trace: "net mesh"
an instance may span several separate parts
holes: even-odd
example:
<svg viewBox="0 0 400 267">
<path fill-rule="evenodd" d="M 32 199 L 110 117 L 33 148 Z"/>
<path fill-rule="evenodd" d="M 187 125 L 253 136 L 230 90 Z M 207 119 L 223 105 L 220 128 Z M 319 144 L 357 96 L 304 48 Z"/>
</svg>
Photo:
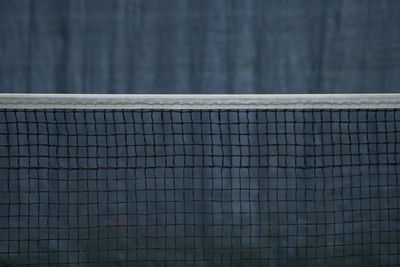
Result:
<svg viewBox="0 0 400 267">
<path fill-rule="evenodd" d="M 23 110 L 2 109 L 0 115 L 0 263 L 24 265 L 97 265 L 101 264 L 159 266 L 232 266 L 249 264 L 256 266 L 313 266 L 319 264 L 330 266 L 376 266 L 400 264 L 400 109 L 336 110 L 332 109 L 314 110 L 88 110 L 65 109 Z"/>
</svg>

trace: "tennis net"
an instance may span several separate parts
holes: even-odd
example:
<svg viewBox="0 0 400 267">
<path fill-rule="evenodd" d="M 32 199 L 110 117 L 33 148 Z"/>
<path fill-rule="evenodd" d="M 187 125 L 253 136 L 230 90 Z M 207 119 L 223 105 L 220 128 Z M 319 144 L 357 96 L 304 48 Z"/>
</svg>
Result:
<svg viewBox="0 0 400 267">
<path fill-rule="evenodd" d="M 0 264 L 23 265 L 73 265 L 206 266 L 313 266 L 320 264 L 327 266 L 399 266 L 400 259 L 400 95 L 391 95 L 209 96 L 184 96 L 2 95 L 0 101 Z"/>
</svg>

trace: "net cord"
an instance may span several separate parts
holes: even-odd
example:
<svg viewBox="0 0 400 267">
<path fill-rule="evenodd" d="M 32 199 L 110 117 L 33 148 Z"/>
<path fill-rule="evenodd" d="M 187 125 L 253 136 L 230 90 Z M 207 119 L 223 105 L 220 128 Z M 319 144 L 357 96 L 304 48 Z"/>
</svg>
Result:
<svg viewBox="0 0 400 267">
<path fill-rule="evenodd" d="M 400 108 L 400 94 L 290 94 L 264 94 L 242 95 L 182 95 L 166 94 L 162 95 L 156 94 L 132 94 L 128 95 L 120 94 L 0 94 L 0 107 L 14 109 L 123 109 L 224 109 L 327 109 L 389 109 Z"/>
</svg>

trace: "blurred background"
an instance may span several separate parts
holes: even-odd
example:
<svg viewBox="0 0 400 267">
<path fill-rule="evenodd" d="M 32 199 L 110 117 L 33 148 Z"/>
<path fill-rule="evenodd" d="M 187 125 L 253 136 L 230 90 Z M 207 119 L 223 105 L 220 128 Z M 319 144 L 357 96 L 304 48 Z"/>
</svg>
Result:
<svg viewBox="0 0 400 267">
<path fill-rule="evenodd" d="M 25 1 L 3 0 L 0 4 L 0 92 L 5 93 L 228 93 L 338 93 L 397 92 L 400 79 L 400 1 L 394 0 L 369 1 L 365 0 L 340 1 L 298 0 L 241 1 L 207 0 L 197 1 L 175 0 L 166 1 L 142 0 L 57 1 L 51 0 Z"/>
</svg>

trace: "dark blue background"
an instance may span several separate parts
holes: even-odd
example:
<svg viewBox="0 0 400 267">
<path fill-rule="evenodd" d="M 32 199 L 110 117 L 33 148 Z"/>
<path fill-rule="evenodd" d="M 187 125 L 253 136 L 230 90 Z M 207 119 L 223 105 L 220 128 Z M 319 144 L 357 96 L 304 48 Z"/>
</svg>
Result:
<svg viewBox="0 0 400 267">
<path fill-rule="evenodd" d="M 0 2 L 0 92 L 71 93 L 319 93 L 398 92 L 400 76 L 400 0 L 365 1 L 358 0 L 346 1 L 293 0 L 259 1 L 254 0 L 238 1 L 209 0 L 195 1 L 178 0 L 164 1 L 83 1 L 79 0 L 67 1 L 23 1 L 5 0 Z"/>
</svg>

